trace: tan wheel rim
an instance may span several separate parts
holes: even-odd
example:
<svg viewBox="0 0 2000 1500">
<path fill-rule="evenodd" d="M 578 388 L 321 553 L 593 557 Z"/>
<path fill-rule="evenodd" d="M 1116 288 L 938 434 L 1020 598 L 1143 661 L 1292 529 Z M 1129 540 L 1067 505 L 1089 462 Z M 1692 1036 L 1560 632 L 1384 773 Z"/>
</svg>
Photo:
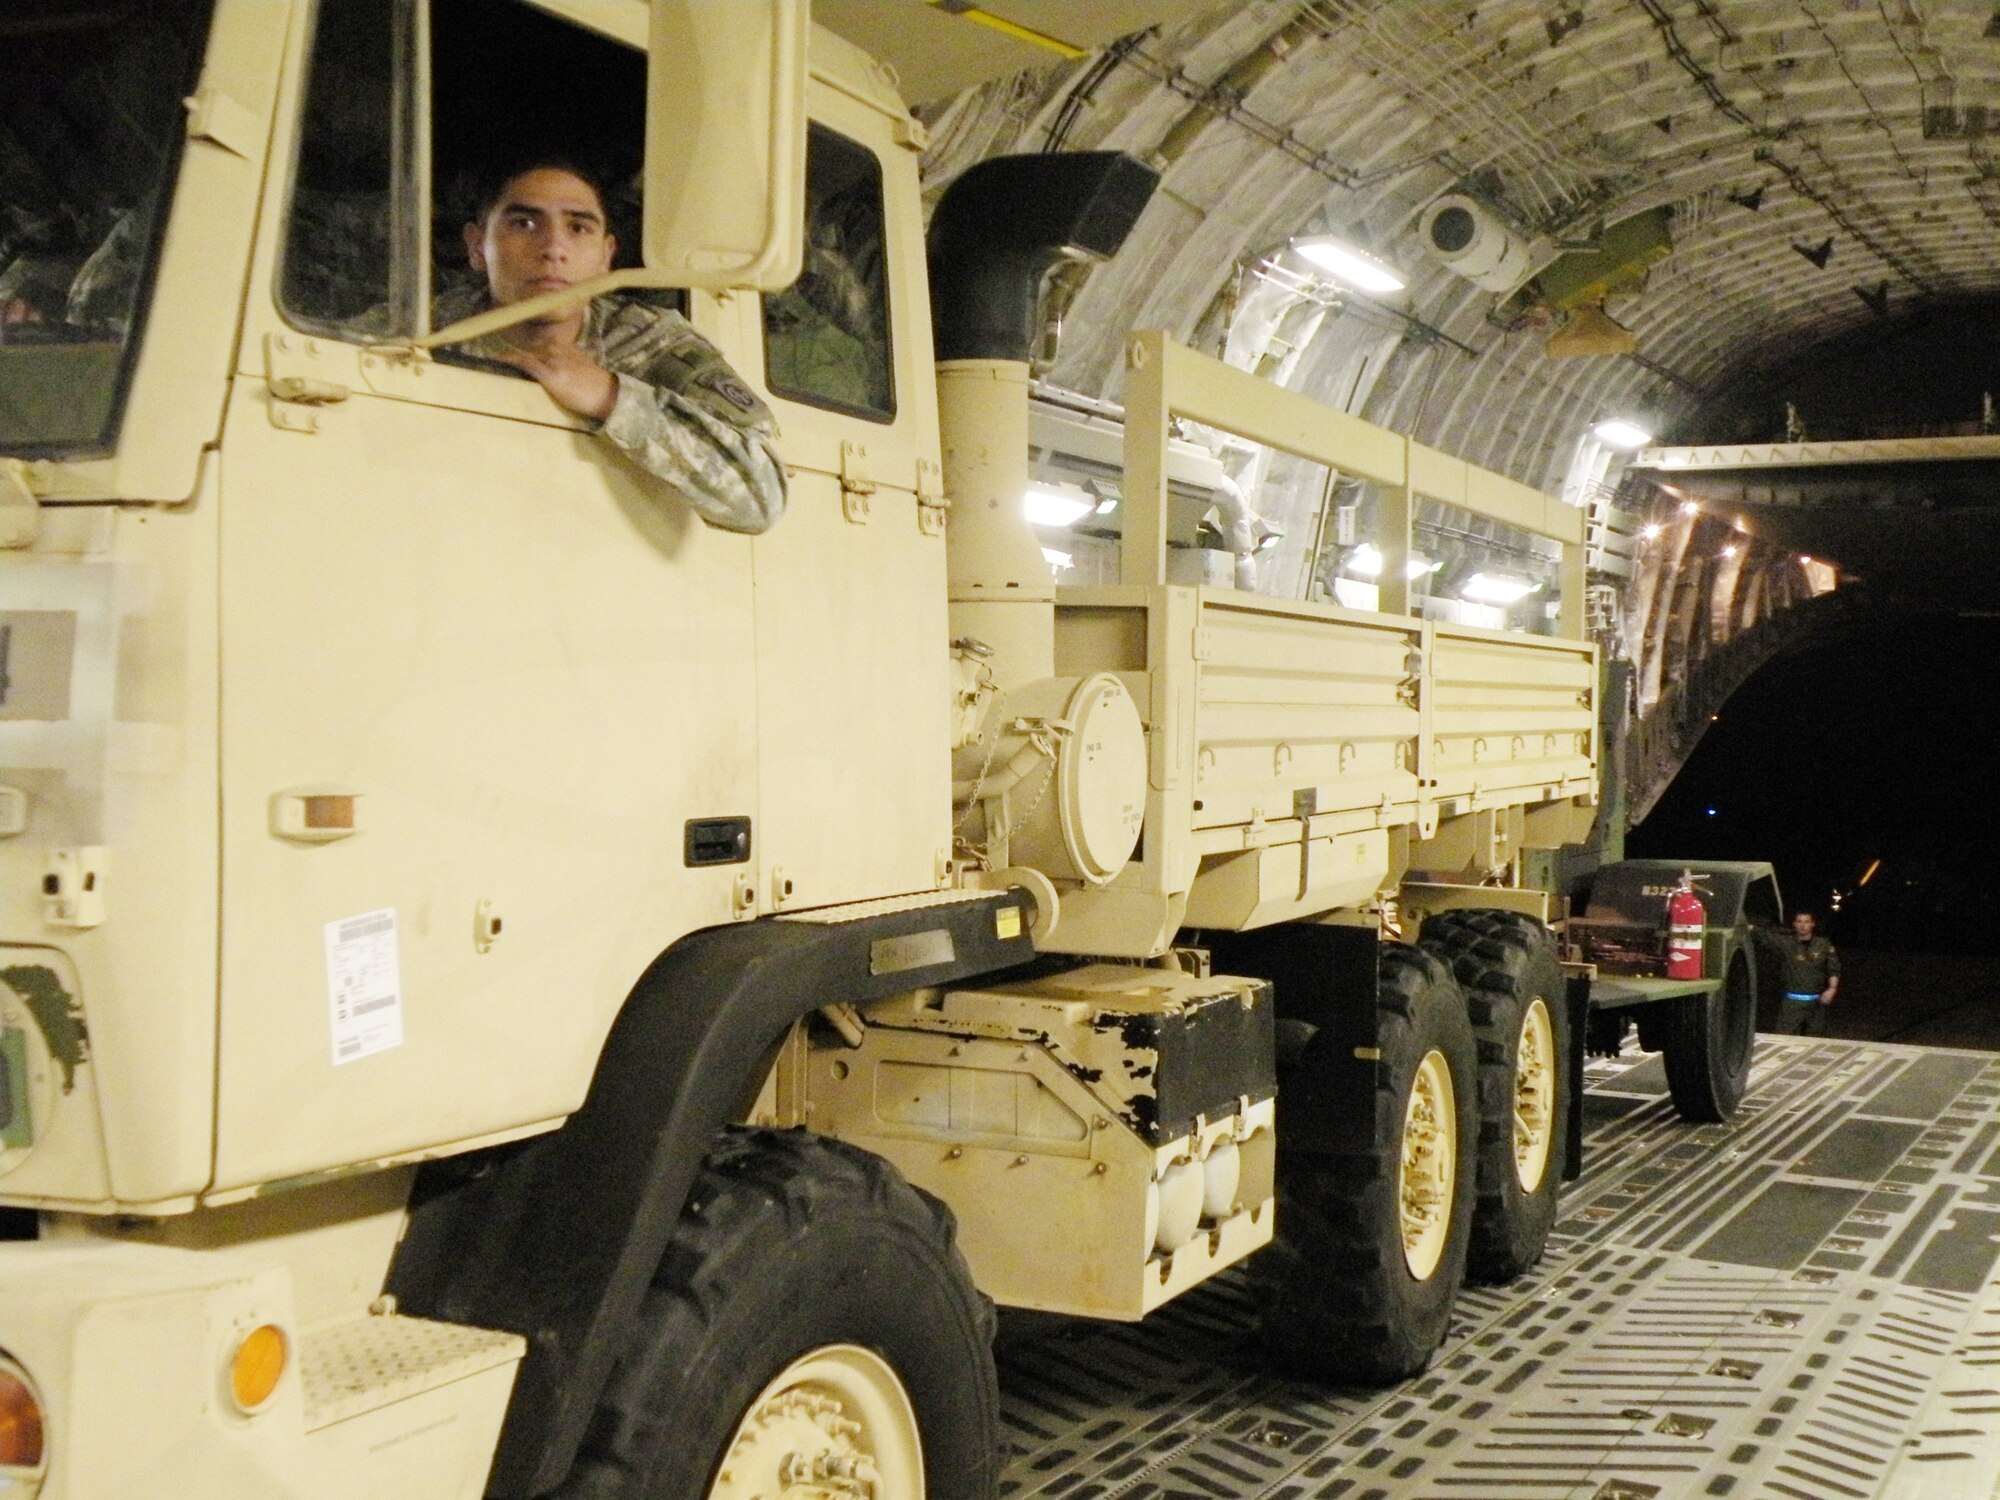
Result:
<svg viewBox="0 0 2000 1500">
<path fill-rule="evenodd" d="M 1547 1006 L 1541 997 L 1534 997 L 1524 1013 L 1517 1043 L 1512 1131 L 1514 1164 L 1517 1181 L 1524 1192 L 1534 1193 L 1543 1181 L 1552 1149 L 1557 1081 L 1553 1028 Z"/>
<path fill-rule="evenodd" d="M 1453 1205 L 1457 1155 L 1455 1096 L 1447 1060 L 1434 1048 L 1424 1056 L 1415 1073 L 1406 1106 L 1398 1187 L 1402 1248 L 1409 1271 L 1417 1281 L 1427 1281 L 1436 1270 L 1446 1246 Z"/>
<path fill-rule="evenodd" d="M 725 1450 L 708 1494 L 712 1500 L 923 1500 L 924 1485 L 920 1438 L 913 1406 L 895 1371 L 873 1351 L 844 1343 L 815 1349 L 789 1364 L 751 1403 Z"/>
</svg>

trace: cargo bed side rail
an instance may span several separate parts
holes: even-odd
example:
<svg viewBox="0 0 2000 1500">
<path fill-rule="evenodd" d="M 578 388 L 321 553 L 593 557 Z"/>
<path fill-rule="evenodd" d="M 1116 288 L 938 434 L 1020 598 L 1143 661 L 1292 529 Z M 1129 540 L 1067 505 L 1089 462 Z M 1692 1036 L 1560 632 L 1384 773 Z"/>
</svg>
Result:
<svg viewBox="0 0 2000 1500">
<path fill-rule="evenodd" d="M 1121 582 L 1129 586 L 1159 586 L 1167 580 L 1167 445 L 1172 417 L 1182 417 L 1385 486 L 1386 513 L 1381 537 L 1380 611 L 1396 615 L 1409 614 L 1408 562 L 1414 502 L 1420 495 L 1562 544 L 1558 636 L 1584 641 L 1584 512 L 1504 475 L 1476 466 L 1184 347 L 1157 329 L 1134 333 L 1127 345 Z"/>
</svg>

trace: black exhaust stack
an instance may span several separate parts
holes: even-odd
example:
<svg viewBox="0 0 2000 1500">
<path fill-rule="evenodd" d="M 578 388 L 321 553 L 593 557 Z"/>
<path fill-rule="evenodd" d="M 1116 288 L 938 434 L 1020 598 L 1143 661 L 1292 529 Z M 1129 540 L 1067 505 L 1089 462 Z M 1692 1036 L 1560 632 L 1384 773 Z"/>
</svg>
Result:
<svg viewBox="0 0 2000 1500">
<path fill-rule="evenodd" d="M 934 213 L 927 237 L 936 352 L 938 360 L 985 359 L 1028 362 L 1038 334 L 1038 301 L 1044 277 L 1059 260 L 1069 257 L 1108 259 L 1123 245 L 1159 182 L 1158 174 L 1131 156 L 1115 152 L 998 156 L 969 169 L 949 186 Z"/>
</svg>

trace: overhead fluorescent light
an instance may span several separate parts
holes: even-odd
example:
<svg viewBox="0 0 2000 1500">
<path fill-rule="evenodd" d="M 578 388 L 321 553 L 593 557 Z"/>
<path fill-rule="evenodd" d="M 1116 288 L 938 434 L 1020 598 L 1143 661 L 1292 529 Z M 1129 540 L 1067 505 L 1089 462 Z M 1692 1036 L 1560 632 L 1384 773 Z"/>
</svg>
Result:
<svg viewBox="0 0 2000 1500">
<path fill-rule="evenodd" d="M 1043 547 L 1041 552 L 1045 560 L 1057 571 L 1070 570 L 1074 565 L 1073 555 L 1053 548 Z"/>
<path fill-rule="evenodd" d="M 1068 527 L 1097 508 L 1098 500 L 1080 489 L 1031 484 L 1024 494 L 1024 512 L 1030 524 L 1059 528 Z"/>
<path fill-rule="evenodd" d="M 1592 430 L 1594 436 L 1607 445 L 1620 450 L 1630 451 L 1645 447 L 1654 441 L 1653 434 L 1631 422 L 1621 419 L 1608 419 L 1598 423 Z"/>
<path fill-rule="evenodd" d="M 1406 283 L 1403 277 L 1376 257 L 1329 236 L 1305 236 L 1293 240 L 1290 247 L 1300 256 L 1335 278 L 1364 292 L 1383 294 L 1404 290 Z"/>
<path fill-rule="evenodd" d="M 1642 529 L 1642 537 L 1646 540 L 1655 540 L 1663 533 L 1663 527 L 1658 523 L 1648 523 Z"/>
<path fill-rule="evenodd" d="M 1505 575 L 1473 573 L 1460 588 L 1461 596 L 1470 601 L 1498 605 L 1509 605 L 1517 602 L 1536 589 L 1538 585 L 1528 580 Z"/>
<path fill-rule="evenodd" d="M 1377 578 L 1384 568 L 1384 557 L 1373 543 L 1362 543 L 1348 555 L 1343 571 L 1357 577 Z M 1441 570 L 1444 564 L 1413 554 L 1405 561 L 1404 578 L 1412 581 Z"/>
</svg>

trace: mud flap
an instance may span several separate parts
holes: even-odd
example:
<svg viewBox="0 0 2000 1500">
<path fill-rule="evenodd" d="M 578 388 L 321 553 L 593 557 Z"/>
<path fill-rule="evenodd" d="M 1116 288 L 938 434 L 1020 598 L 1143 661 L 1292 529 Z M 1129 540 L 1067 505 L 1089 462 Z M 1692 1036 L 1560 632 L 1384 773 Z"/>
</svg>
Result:
<svg viewBox="0 0 2000 1500">
<path fill-rule="evenodd" d="M 1306 1076 L 1281 1076 L 1279 1131 L 1281 1150 L 1364 1156 L 1383 1144 L 1373 1138 L 1374 1113 L 1353 1108 L 1352 1100 L 1372 1098 L 1377 1082 L 1379 1043 L 1376 995 L 1379 938 L 1372 928 L 1290 922 L 1244 934 L 1214 934 L 1209 942 L 1214 971 L 1265 979 L 1273 982 L 1279 1018 L 1312 1025 L 1317 1038 L 1331 1036 L 1334 1042 L 1316 1048 L 1325 1065 Z"/>
</svg>

